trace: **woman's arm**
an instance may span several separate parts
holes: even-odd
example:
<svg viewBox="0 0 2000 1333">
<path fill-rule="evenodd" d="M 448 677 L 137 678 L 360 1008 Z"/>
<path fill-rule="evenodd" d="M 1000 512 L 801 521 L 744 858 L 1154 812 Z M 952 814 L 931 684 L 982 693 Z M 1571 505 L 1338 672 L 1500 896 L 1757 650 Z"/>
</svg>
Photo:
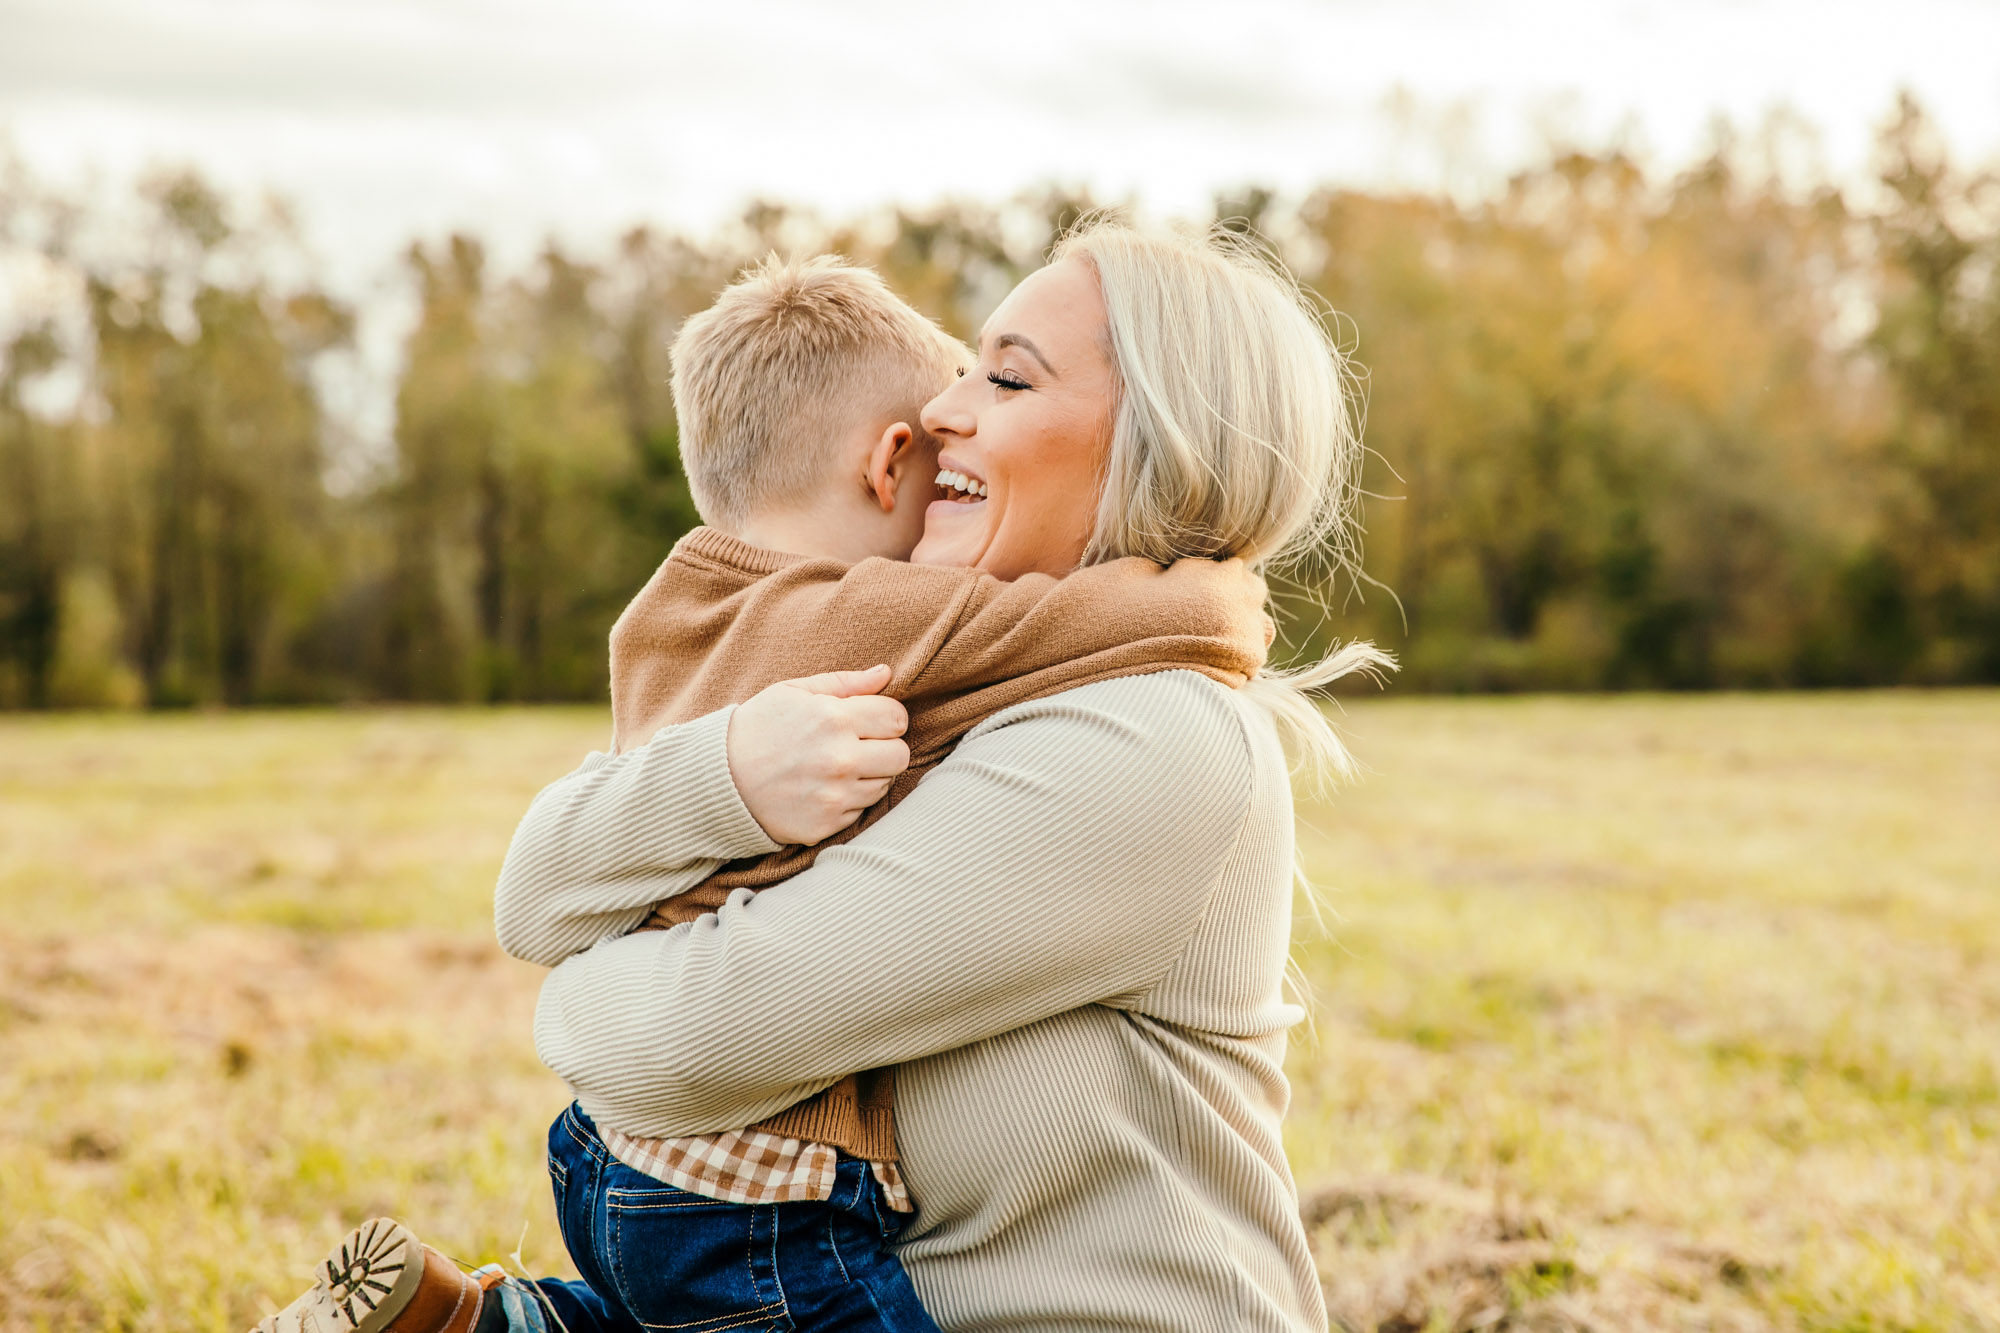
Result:
<svg viewBox="0 0 2000 1333">
<path fill-rule="evenodd" d="M 1173 965 L 1199 920 L 1249 811 L 1252 757 L 1233 704 L 1222 687 L 1186 673 L 1161 673 L 1094 684 L 1012 709 L 980 726 L 895 810 L 853 842 L 826 850 L 811 869 L 758 895 L 738 894 L 715 915 L 675 929 L 610 940 L 561 964 L 545 983 L 535 1025 L 542 1058 L 573 1085 L 588 1111 L 633 1134 L 677 1135 L 741 1126 L 790 1105 L 844 1073 L 898 1063 L 979 1040 L 1091 1002 L 1134 1002 Z"/>
<path fill-rule="evenodd" d="M 495 893 L 495 929 L 503 950 L 526 961 L 551 966 L 604 938 L 628 932 L 645 918 L 654 904 L 695 887 L 727 859 L 765 854 L 777 848 L 745 805 L 730 778 L 727 751 L 732 707 L 662 731 L 649 744 L 621 755 L 592 754 L 576 770 L 541 790 L 518 826 L 501 870 Z"/>
<path fill-rule="evenodd" d="M 877 693 L 889 678 L 886 666 L 778 682 L 743 703 L 659 732 L 647 744 L 625 754 L 590 756 L 576 771 L 540 792 L 515 834 L 496 888 L 496 929 L 503 948 L 518 958 L 550 966 L 608 936 L 626 933 L 642 922 L 652 905 L 697 886 L 727 860 L 775 852 L 784 843 L 816 843 L 851 824 L 908 764 L 903 705 Z"/>
</svg>

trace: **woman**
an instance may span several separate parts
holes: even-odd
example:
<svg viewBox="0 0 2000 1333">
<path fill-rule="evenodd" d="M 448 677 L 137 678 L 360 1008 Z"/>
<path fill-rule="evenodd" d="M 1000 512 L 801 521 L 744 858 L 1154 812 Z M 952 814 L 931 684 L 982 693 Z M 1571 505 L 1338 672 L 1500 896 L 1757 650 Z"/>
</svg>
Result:
<svg viewBox="0 0 2000 1333">
<path fill-rule="evenodd" d="M 683 1135 L 752 1123 L 854 1070 L 896 1065 L 901 1168 L 922 1209 L 898 1250 L 928 1310 L 944 1330 L 1323 1330 L 1326 1319 L 1280 1138 L 1283 1035 L 1299 1015 L 1282 997 L 1293 872 L 1293 808 L 1279 732 L 1288 729 L 1318 764 L 1345 760 L 1303 689 L 1380 659 L 1354 645 L 1300 677 L 1264 676 L 1239 693 L 1184 671 L 1103 681 L 1006 711 L 980 725 L 895 811 L 797 877 L 686 929 L 615 938 L 565 961 L 549 975 L 537 1014 L 537 1047 L 589 1111 L 643 1135 Z M 1228 238 L 1166 240 L 1098 224 L 1076 232 L 996 310 L 981 339 L 977 369 L 926 407 L 923 424 L 943 441 L 942 465 L 985 483 L 985 501 L 933 504 L 916 561 L 976 566 L 1005 578 L 1121 556 L 1274 559 L 1305 549 L 1350 552 L 1357 448 L 1340 357 L 1290 281 Z M 747 704 L 730 722 L 729 755 L 679 769 L 641 805 L 741 810 L 824 764 Z M 513 1326 L 540 1326 L 524 1307 Z"/>
</svg>

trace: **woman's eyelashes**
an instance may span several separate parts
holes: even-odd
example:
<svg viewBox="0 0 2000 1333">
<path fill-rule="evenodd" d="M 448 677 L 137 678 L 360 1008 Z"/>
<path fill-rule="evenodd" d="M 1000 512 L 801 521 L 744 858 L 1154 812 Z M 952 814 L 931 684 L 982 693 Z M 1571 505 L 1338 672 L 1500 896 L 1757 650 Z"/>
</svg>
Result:
<svg viewBox="0 0 2000 1333">
<path fill-rule="evenodd" d="M 1033 386 L 1010 372 L 992 372 L 987 375 L 988 381 L 996 387 L 1005 390 L 1026 390 Z"/>
</svg>

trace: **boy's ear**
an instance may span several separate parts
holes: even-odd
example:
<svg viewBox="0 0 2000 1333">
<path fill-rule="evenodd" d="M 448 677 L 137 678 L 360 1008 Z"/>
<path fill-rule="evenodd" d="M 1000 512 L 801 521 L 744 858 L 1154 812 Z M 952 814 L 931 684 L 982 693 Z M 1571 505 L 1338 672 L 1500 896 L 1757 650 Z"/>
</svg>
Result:
<svg viewBox="0 0 2000 1333">
<path fill-rule="evenodd" d="M 895 509 L 897 486 L 905 469 L 900 465 L 906 461 L 916 436 L 907 422 L 897 421 L 887 427 L 871 448 L 868 455 L 864 482 L 873 499 L 886 514 Z"/>
</svg>

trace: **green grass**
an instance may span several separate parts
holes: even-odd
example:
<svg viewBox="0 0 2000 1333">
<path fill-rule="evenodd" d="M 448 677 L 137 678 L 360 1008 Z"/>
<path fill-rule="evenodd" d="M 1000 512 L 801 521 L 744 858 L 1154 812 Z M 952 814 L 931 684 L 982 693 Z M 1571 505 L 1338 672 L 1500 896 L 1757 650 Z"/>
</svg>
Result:
<svg viewBox="0 0 2000 1333">
<path fill-rule="evenodd" d="M 1290 1145 L 1336 1317 L 1353 1329 L 2000 1329 L 2000 694 L 1384 701 L 1350 706 L 1346 728 L 1373 775 L 1306 814 L 1303 847 L 1325 923 L 1302 921 L 1296 955 L 1314 1018 L 1294 1050 Z M 490 884 L 513 823 L 535 789 L 605 737 L 597 710 L 0 719 L 0 1329 L 237 1330 L 296 1289 L 313 1257 L 351 1220 L 391 1210 L 462 1258 L 521 1257 L 534 1271 L 562 1270 L 538 1143 L 564 1092 L 534 1059 L 527 1029 L 538 972 L 498 955 L 488 926 Z"/>
<path fill-rule="evenodd" d="M 1523 1326 L 1929 1329 L 2000 1327 L 2000 696 L 1963 694 L 1417 702 L 1354 709 L 1349 730 L 1378 774 L 1313 815 L 1306 854 L 1332 908 L 1325 937 L 1299 949 L 1317 1004 L 1315 1031 L 1293 1058 L 1298 1097 L 1288 1140 L 1302 1182 L 1333 1181 L 1362 1196 L 1322 1233 L 1337 1306 L 1355 1324 L 1464 1326 L 1496 1305 Z M 1524 1283 L 1521 1266 L 1544 1252 L 1562 1260 L 1555 1276 Z M 1514 1242 L 1523 1262 L 1482 1268 L 1484 1250 Z"/>
</svg>

